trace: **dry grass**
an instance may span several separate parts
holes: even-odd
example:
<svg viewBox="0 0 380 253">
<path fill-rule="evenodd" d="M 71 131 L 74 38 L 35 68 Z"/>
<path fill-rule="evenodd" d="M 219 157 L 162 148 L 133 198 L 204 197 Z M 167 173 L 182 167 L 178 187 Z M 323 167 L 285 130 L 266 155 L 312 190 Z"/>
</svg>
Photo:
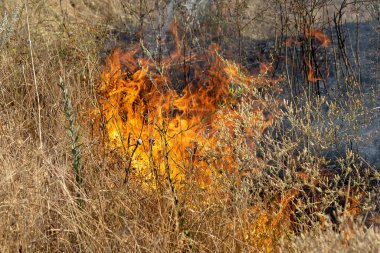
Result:
<svg viewBox="0 0 380 253">
<path fill-rule="evenodd" d="M 379 246 L 379 231 L 375 228 L 366 228 L 365 226 L 351 223 L 353 222 L 345 222 L 339 232 L 333 229 L 320 230 L 305 234 L 297 238 L 293 242 L 282 244 L 283 252 L 378 252 Z"/>
<path fill-rule="evenodd" d="M 99 81 L 104 51 L 114 39 L 112 31 L 123 24 L 138 23 L 141 17 L 138 6 L 132 1 L 56 1 L 35 0 L 27 1 L 33 51 L 30 55 L 25 1 L 3 1 L 0 9 L 1 15 L 14 13 L 17 7 L 22 9 L 19 18 L 9 25 L 4 44 L 0 49 L 0 191 L 0 252 L 7 252 L 260 252 L 264 251 L 317 252 L 337 251 L 336 244 L 344 252 L 378 252 L 379 231 L 354 223 L 363 219 L 369 224 L 378 223 L 376 213 L 379 189 L 379 174 L 350 152 L 333 162 L 308 148 L 307 143 L 319 143 L 323 146 L 336 144 L 322 138 L 327 136 L 317 132 L 318 128 L 301 115 L 319 107 L 318 102 L 307 104 L 300 109 L 291 110 L 289 106 L 282 105 L 274 94 L 269 90 L 255 91 L 257 98 L 265 101 L 267 109 L 279 120 L 261 140 L 254 140 L 256 149 L 251 149 L 252 136 L 246 136 L 243 130 L 253 104 L 248 100 L 236 109 L 243 119 L 234 123 L 236 132 L 220 131 L 220 146 L 231 146 L 238 155 L 237 167 L 245 178 L 239 183 L 228 174 L 222 174 L 222 180 L 215 180 L 212 193 L 196 186 L 190 175 L 185 187 L 175 197 L 165 181 L 161 188 L 147 190 L 139 180 L 131 181 L 128 187 L 123 184 L 124 172 L 104 145 L 107 140 L 102 131 L 92 131 L 98 128 L 91 113 L 97 105 L 96 89 Z M 66 130 L 67 126 L 63 99 L 59 85 L 62 78 L 72 102 L 73 113 L 80 127 L 81 157 L 83 168 L 83 182 L 79 188 L 73 173 L 70 140 Z M 339 218 L 351 216 L 355 221 L 348 230 L 346 225 L 339 226 Z M 41 107 L 42 149 L 39 144 L 38 101 Z M 220 156 L 222 150 L 210 150 L 209 157 Z M 84 204 L 81 208 L 76 204 L 78 190 Z M 228 21 L 236 25 L 241 20 L 232 15 Z M 35 83 L 40 94 L 37 100 Z M 326 225 L 331 218 L 334 225 Z M 215 24 L 221 20 L 210 20 Z"/>
</svg>

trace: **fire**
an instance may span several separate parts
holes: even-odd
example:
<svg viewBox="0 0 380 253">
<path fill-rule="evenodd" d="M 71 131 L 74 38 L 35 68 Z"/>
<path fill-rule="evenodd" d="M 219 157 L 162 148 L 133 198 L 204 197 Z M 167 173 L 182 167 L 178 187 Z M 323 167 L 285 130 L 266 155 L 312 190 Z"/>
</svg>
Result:
<svg viewBox="0 0 380 253">
<path fill-rule="evenodd" d="M 108 136 L 107 148 L 119 151 L 125 159 L 125 182 L 133 174 L 142 178 L 148 185 L 152 186 L 155 179 L 161 176 L 169 176 L 175 184 L 180 184 L 189 173 L 193 174 L 200 185 L 204 186 L 210 183 L 212 172 L 209 165 L 220 162 L 229 173 L 236 173 L 234 157 L 225 158 L 221 161 L 210 160 L 206 150 L 215 149 L 218 141 L 215 136 L 220 129 L 219 121 L 227 117 L 240 117 L 234 110 L 243 91 L 254 85 L 264 81 L 262 76 L 256 77 L 245 75 L 237 65 L 222 58 L 218 53 L 217 45 L 211 45 L 205 54 L 195 54 L 191 58 L 181 56 L 178 35 L 174 27 L 172 33 L 177 47 L 171 55 L 162 59 L 159 63 L 149 56 L 149 52 L 141 53 L 142 45 L 135 45 L 125 51 L 117 48 L 106 60 L 102 75 L 101 84 L 98 90 L 98 99 L 101 106 L 102 114 L 106 121 L 106 132 Z M 261 131 L 270 125 L 270 121 L 261 120 L 261 111 L 259 107 L 255 112 L 255 121 L 262 121 Z M 185 63 L 187 68 L 186 74 L 184 68 Z"/>
<path fill-rule="evenodd" d="M 314 83 L 321 80 L 325 80 L 323 78 L 319 78 L 315 76 L 315 72 L 310 62 L 305 58 L 304 61 L 309 70 L 308 74 L 307 79 L 309 82 L 314 82 Z"/>
<path fill-rule="evenodd" d="M 263 63 L 260 67 L 258 76 L 246 75 L 242 67 L 221 57 L 217 45 L 211 45 L 206 52 L 186 54 L 181 50 L 178 33 L 173 25 L 171 32 L 175 43 L 175 48 L 169 55 L 156 60 L 143 45 L 134 45 L 126 50 L 116 49 L 106 59 L 97 93 L 100 106 L 99 118 L 104 119 L 107 139 L 106 146 L 107 150 L 116 150 L 123 158 L 122 164 L 125 171 L 125 183 L 133 176 L 143 180 L 143 186 L 155 188 L 161 178 L 168 178 L 179 190 L 189 176 L 195 177 L 197 183 L 204 188 L 210 186 L 216 173 L 212 168 L 222 168 L 225 173 L 235 175 L 234 179 L 250 175 L 238 170 L 235 151 L 227 145 L 220 145 L 218 134 L 226 130 L 233 136 L 234 122 L 245 117 L 236 110 L 242 105 L 242 97 L 251 97 L 252 87 L 265 85 L 272 82 L 265 75 L 275 71 L 271 63 Z M 245 243 L 267 252 L 274 251 L 275 238 L 279 238 L 287 232 L 295 221 L 293 216 L 298 202 L 303 201 L 304 193 L 301 189 L 292 188 L 263 201 L 260 206 L 251 205 L 239 211 L 236 222 L 244 222 L 245 227 L 238 229 L 241 237 Z M 243 131 L 247 138 L 259 137 L 266 128 L 272 124 L 273 118 L 270 114 L 265 116 L 259 101 L 256 108 L 249 112 L 252 119 L 245 123 L 248 127 Z M 314 188 L 318 187 L 318 181 L 310 182 L 312 177 L 305 172 L 295 172 L 295 176 L 301 183 Z M 322 79 L 317 77 L 310 60 L 304 57 L 304 61 L 309 70 L 307 78 L 311 83 Z M 220 194 L 208 194 L 213 203 L 228 202 L 229 196 L 224 191 L 225 197 Z M 351 208 L 347 211 L 354 213 L 359 212 L 357 199 L 350 199 Z M 319 34 L 310 35 L 321 41 L 322 45 L 327 45 L 327 40 Z M 217 151 L 223 149 L 220 156 L 212 156 L 210 151 Z M 236 229 L 235 222 L 225 224 L 231 229 Z M 301 44 L 302 42 L 289 40 L 289 43 Z"/>
<path fill-rule="evenodd" d="M 305 36 L 308 37 L 314 37 L 322 43 L 320 44 L 324 47 L 328 47 L 330 40 L 327 35 L 326 35 L 322 32 L 320 30 L 312 29 L 306 29 L 305 32 Z"/>
<path fill-rule="evenodd" d="M 285 42 L 285 46 L 289 48 L 293 45 L 297 46 L 299 47 L 303 45 L 308 37 L 313 37 L 320 42 L 322 47 L 328 47 L 331 41 L 330 40 L 327 35 L 322 32 L 322 31 L 315 29 L 305 29 L 304 34 L 304 38 L 300 40 L 297 40 L 293 38 L 288 38 Z M 309 58 L 310 57 L 304 56 L 303 60 L 308 70 L 307 76 L 307 80 L 310 82 L 315 83 L 318 81 L 324 81 L 325 79 L 321 77 L 316 77 L 316 72 L 313 67 Z M 325 70 L 325 75 L 326 79 L 329 76 L 330 72 L 328 67 L 326 67 Z M 321 74 L 319 68 L 319 74 Z"/>
<path fill-rule="evenodd" d="M 304 43 L 305 38 L 313 37 L 320 42 L 322 47 L 328 47 L 331 41 L 328 36 L 321 31 L 316 29 L 305 29 L 304 34 L 304 39 L 298 40 L 297 40 L 293 38 L 288 38 L 285 42 L 285 46 L 289 48 L 290 47 L 294 44 L 295 45 L 299 47 L 300 46 Z"/>
</svg>

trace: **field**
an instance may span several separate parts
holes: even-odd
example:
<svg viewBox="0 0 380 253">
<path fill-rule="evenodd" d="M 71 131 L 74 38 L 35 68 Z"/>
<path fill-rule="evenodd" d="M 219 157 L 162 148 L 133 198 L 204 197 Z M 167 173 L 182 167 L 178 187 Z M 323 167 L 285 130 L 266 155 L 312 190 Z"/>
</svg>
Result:
<svg viewBox="0 0 380 253">
<path fill-rule="evenodd" d="M 233 0 L 138 0 L 3 0 L 0 6 L 0 252 L 380 252 L 380 246 L 380 109 L 379 92 L 380 6 L 378 1 L 314 0 Z"/>
</svg>

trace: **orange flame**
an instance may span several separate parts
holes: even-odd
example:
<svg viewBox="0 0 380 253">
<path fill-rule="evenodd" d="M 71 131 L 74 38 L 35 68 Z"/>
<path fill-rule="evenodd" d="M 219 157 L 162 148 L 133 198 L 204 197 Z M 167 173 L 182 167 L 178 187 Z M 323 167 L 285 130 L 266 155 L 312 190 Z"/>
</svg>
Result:
<svg viewBox="0 0 380 253">
<path fill-rule="evenodd" d="M 305 32 L 305 36 L 308 37 L 314 37 L 322 43 L 320 44 L 324 47 L 328 47 L 330 40 L 327 35 L 326 35 L 322 32 L 320 30 L 312 29 L 306 29 Z"/>
<path fill-rule="evenodd" d="M 153 179 L 158 175 L 165 175 L 169 174 L 175 183 L 182 182 L 187 173 L 193 173 L 200 184 L 204 186 L 210 183 L 212 172 L 209 165 L 216 161 L 209 161 L 205 151 L 218 147 L 215 134 L 221 129 L 217 121 L 224 118 L 240 118 L 233 108 L 239 101 L 239 93 L 255 83 L 262 83 L 261 77 L 256 77 L 244 75 L 238 66 L 220 57 L 217 45 L 211 45 L 207 53 L 185 60 L 194 62 L 188 67 L 190 74 L 184 89 L 178 89 L 185 81 L 181 79 L 185 73 L 179 62 L 183 63 L 177 31 L 173 25 L 172 32 L 176 46 L 174 53 L 162 60 L 160 66 L 152 58 L 139 56 L 140 45 L 133 46 L 124 52 L 118 48 L 107 58 L 102 75 L 102 81 L 98 91 L 99 102 L 102 107 L 102 112 L 107 122 L 106 129 L 109 139 L 107 146 L 111 149 L 118 149 L 126 158 L 126 174 L 130 174 L 132 170 L 151 185 Z M 234 158 L 223 158 L 224 167 L 232 173 L 236 172 Z M 262 120 L 261 131 L 271 124 L 272 118 L 267 116 L 268 120 Z M 257 121 L 264 117 L 258 117 L 262 113 L 258 108 L 253 114 L 258 116 L 253 117 Z"/>
<path fill-rule="evenodd" d="M 311 67 L 311 63 L 308 60 L 304 59 L 304 61 L 309 70 L 308 74 L 307 79 L 309 82 L 316 82 L 321 80 L 325 80 L 323 78 L 319 78 L 315 76 L 315 72 L 312 66 Z"/>
</svg>

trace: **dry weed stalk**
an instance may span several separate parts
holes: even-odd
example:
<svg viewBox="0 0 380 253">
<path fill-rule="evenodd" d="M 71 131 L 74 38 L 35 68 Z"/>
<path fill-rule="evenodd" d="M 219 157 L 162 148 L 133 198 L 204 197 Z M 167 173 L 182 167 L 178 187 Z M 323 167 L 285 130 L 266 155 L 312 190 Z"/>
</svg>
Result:
<svg viewBox="0 0 380 253">
<path fill-rule="evenodd" d="M 39 90 L 36 75 L 33 52 L 33 48 L 29 21 L 28 4 L 27 0 L 25 0 L 26 19 L 28 34 L 28 38 L 29 50 L 31 61 L 32 71 L 33 75 L 33 79 L 35 88 L 37 104 L 37 110 L 38 118 L 37 116 L 38 121 L 37 124 L 38 128 L 39 144 L 39 149 L 43 149 L 42 129 L 41 107 Z"/>
</svg>

